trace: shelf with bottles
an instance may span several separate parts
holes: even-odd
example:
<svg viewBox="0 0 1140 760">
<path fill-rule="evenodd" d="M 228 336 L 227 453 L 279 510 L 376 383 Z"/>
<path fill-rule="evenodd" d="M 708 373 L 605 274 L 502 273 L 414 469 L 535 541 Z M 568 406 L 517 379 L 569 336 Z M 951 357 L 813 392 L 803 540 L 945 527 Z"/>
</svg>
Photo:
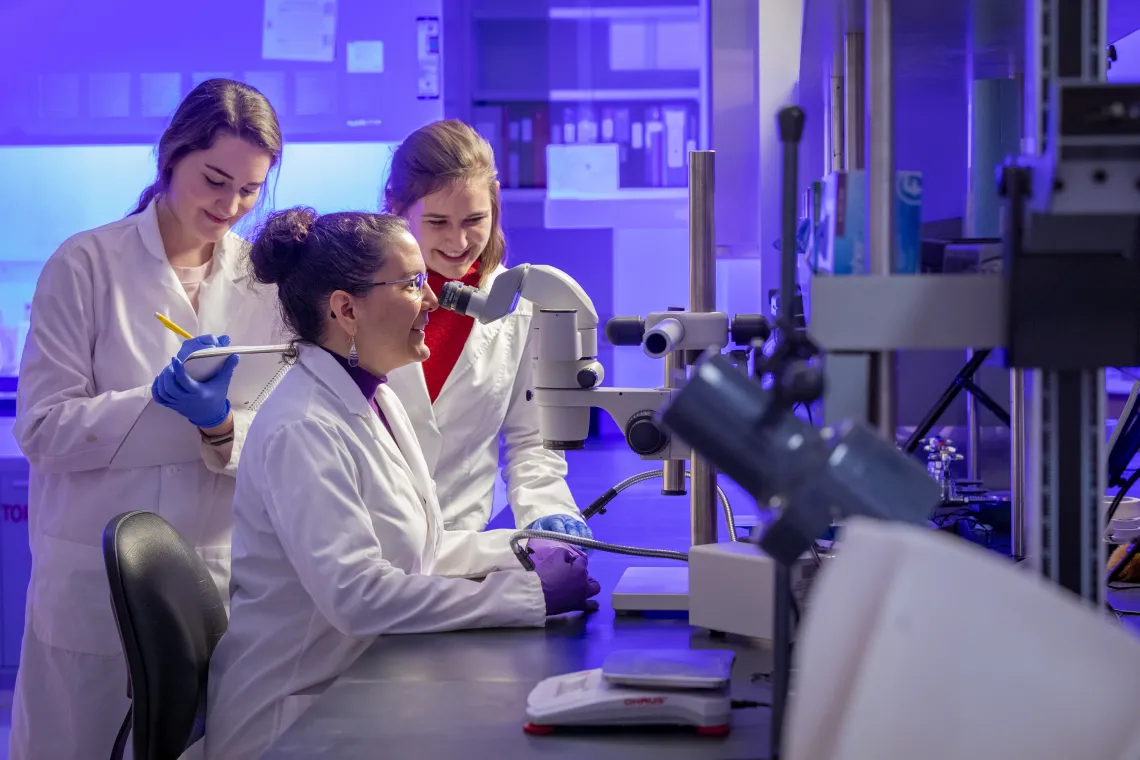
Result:
<svg viewBox="0 0 1140 760">
<path fill-rule="evenodd" d="M 699 10 L 699 4 L 693 0 L 545 0 L 477 0 L 472 15 L 476 20 L 513 20 L 526 19 L 590 21 L 597 19 L 663 19 L 690 18 Z"/>
<path fill-rule="evenodd" d="M 649 5 L 627 2 L 612 6 L 589 1 L 557 7 L 531 0 L 525 4 L 484 1 L 481 15 L 477 7 L 472 32 L 473 47 L 477 52 L 470 71 L 473 100 L 484 102 L 634 100 L 702 99 L 701 85 L 707 69 L 707 40 L 702 15 L 703 2 L 696 0 Z"/>
<path fill-rule="evenodd" d="M 687 154 L 699 145 L 699 102 L 680 99 L 663 101 L 616 101 L 493 103 L 476 104 L 472 116 L 473 126 L 493 145 L 503 188 L 547 188 L 552 194 L 587 197 L 608 195 L 628 189 L 684 188 L 687 184 Z"/>
<path fill-rule="evenodd" d="M 643 101 L 688 100 L 699 101 L 701 93 L 699 87 L 687 88 L 596 89 L 567 89 L 519 91 L 503 90 L 485 90 L 476 92 L 474 97 L 475 103 L 523 103 L 539 101 L 558 103 L 589 101 Z"/>
</svg>

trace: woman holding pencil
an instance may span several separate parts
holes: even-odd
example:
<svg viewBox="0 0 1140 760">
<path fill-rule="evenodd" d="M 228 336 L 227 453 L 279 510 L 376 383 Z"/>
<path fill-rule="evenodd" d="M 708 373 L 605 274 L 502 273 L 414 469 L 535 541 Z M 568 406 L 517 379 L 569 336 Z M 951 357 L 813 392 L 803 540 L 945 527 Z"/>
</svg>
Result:
<svg viewBox="0 0 1140 760">
<path fill-rule="evenodd" d="M 251 413 L 231 410 L 227 395 L 238 357 L 232 355 L 214 377 L 201 383 L 189 378 L 182 363 L 194 350 L 219 345 L 280 343 L 275 292 L 248 284 L 246 245 L 230 228 L 256 205 L 268 174 L 281 155 L 281 133 L 272 105 L 255 89 L 234 81 L 213 78 L 197 86 L 180 105 L 159 142 L 157 178 L 128 217 L 69 238 L 47 261 L 37 284 L 17 392 L 16 438 L 31 466 L 29 524 L 33 560 L 24 635 L 12 711 L 10 758 L 66 760 L 108 756 L 128 708 L 126 668 L 110 605 L 100 539 L 105 525 L 119 513 L 139 509 L 160 513 L 200 553 L 227 600 L 234 474 Z M 170 408 L 168 436 L 155 436 L 147 462 L 115 456 L 150 403 Z M 167 441 L 196 429 L 201 440 L 198 457 L 189 461 L 163 461 Z"/>
</svg>

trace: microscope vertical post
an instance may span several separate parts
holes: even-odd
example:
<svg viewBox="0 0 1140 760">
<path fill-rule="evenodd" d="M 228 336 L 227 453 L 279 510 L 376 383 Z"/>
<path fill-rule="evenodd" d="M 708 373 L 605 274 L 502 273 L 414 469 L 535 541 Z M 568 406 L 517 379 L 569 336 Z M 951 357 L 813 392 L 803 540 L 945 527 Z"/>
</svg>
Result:
<svg viewBox="0 0 1140 760">
<path fill-rule="evenodd" d="M 715 183 L 714 150 L 689 151 L 689 196 L 690 312 L 710 312 L 716 309 L 716 269 L 714 191 Z M 708 461 L 694 453 L 691 458 L 691 545 L 717 543 L 717 479 L 715 471 Z M 691 352 L 686 362 L 697 359 L 697 352 Z"/>
<path fill-rule="evenodd" d="M 683 495 L 686 489 L 685 474 L 686 464 L 684 460 L 664 460 L 662 468 L 662 493 L 666 495 Z M 664 388 L 677 388 L 680 384 L 678 374 L 684 371 L 684 364 L 679 351 L 670 351 L 664 358 Z"/>
<path fill-rule="evenodd" d="M 865 90 L 864 67 L 865 60 L 864 43 L 864 34 L 860 31 L 848 31 L 844 37 L 844 92 L 845 102 L 844 117 L 845 137 L 843 169 L 848 172 L 864 169 L 864 153 L 865 149 L 864 134 L 864 94 Z M 849 27 L 862 21 L 852 19 L 847 22 Z"/>
<path fill-rule="evenodd" d="M 1026 428 L 1029 411 L 1026 401 L 1026 370 L 1014 368 L 1010 370 L 1011 378 L 1010 416 L 1011 422 L 1011 553 L 1014 559 L 1021 560 L 1026 558 L 1026 469 L 1027 465 L 1026 450 Z"/>
<path fill-rule="evenodd" d="M 867 0 L 865 31 L 867 36 L 866 59 L 866 116 L 869 123 L 867 140 L 866 245 L 872 276 L 889 277 L 894 270 L 895 226 L 894 104 L 893 87 L 891 0 Z M 871 358 L 871 422 L 888 441 L 897 441 L 896 393 L 897 353 L 893 351 L 876 351 Z"/>
</svg>

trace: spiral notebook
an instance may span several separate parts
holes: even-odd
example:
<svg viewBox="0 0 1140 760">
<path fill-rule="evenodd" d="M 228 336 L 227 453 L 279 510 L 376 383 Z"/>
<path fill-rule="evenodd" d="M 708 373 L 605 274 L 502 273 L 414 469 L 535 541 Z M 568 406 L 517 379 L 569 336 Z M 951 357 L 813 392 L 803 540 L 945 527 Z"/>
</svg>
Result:
<svg viewBox="0 0 1140 760">
<path fill-rule="evenodd" d="M 187 372 L 194 380 L 204 381 L 214 376 L 228 357 L 237 354 L 240 358 L 230 385 L 228 397 L 232 408 L 238 410 L 259 408 L 292 365 L 288 360 L 291 345 L 271 345 L 267 346 L 234 346 L 203 349 L 192 354 L 184 361 Z M 190 462 L 200 460 L 200 432 L 183 417 L 151 400 L 126 436 L 111 462 L 111 469 L 123 469 Z"/>
</svg>

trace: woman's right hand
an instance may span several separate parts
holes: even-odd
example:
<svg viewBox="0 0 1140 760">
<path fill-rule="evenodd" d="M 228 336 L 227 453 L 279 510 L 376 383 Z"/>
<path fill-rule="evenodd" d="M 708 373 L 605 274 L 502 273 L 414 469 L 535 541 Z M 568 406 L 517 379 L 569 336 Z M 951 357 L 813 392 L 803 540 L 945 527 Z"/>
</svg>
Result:
<svg viewBox="0 0 1140 760">
<path fill-rule="evenodd" d="M 576 611 L 592 612 L 598 610 L 598 603 L 591 599 L 601 591 L 599 583 L 588 575 L 586 554 L 566 544 L 538 539 L 530 539 L 527 546 L 535 566 L 535 571 L 539 576 L 545 599 L 547 616 L 551 616 Z"/>
</svg>

